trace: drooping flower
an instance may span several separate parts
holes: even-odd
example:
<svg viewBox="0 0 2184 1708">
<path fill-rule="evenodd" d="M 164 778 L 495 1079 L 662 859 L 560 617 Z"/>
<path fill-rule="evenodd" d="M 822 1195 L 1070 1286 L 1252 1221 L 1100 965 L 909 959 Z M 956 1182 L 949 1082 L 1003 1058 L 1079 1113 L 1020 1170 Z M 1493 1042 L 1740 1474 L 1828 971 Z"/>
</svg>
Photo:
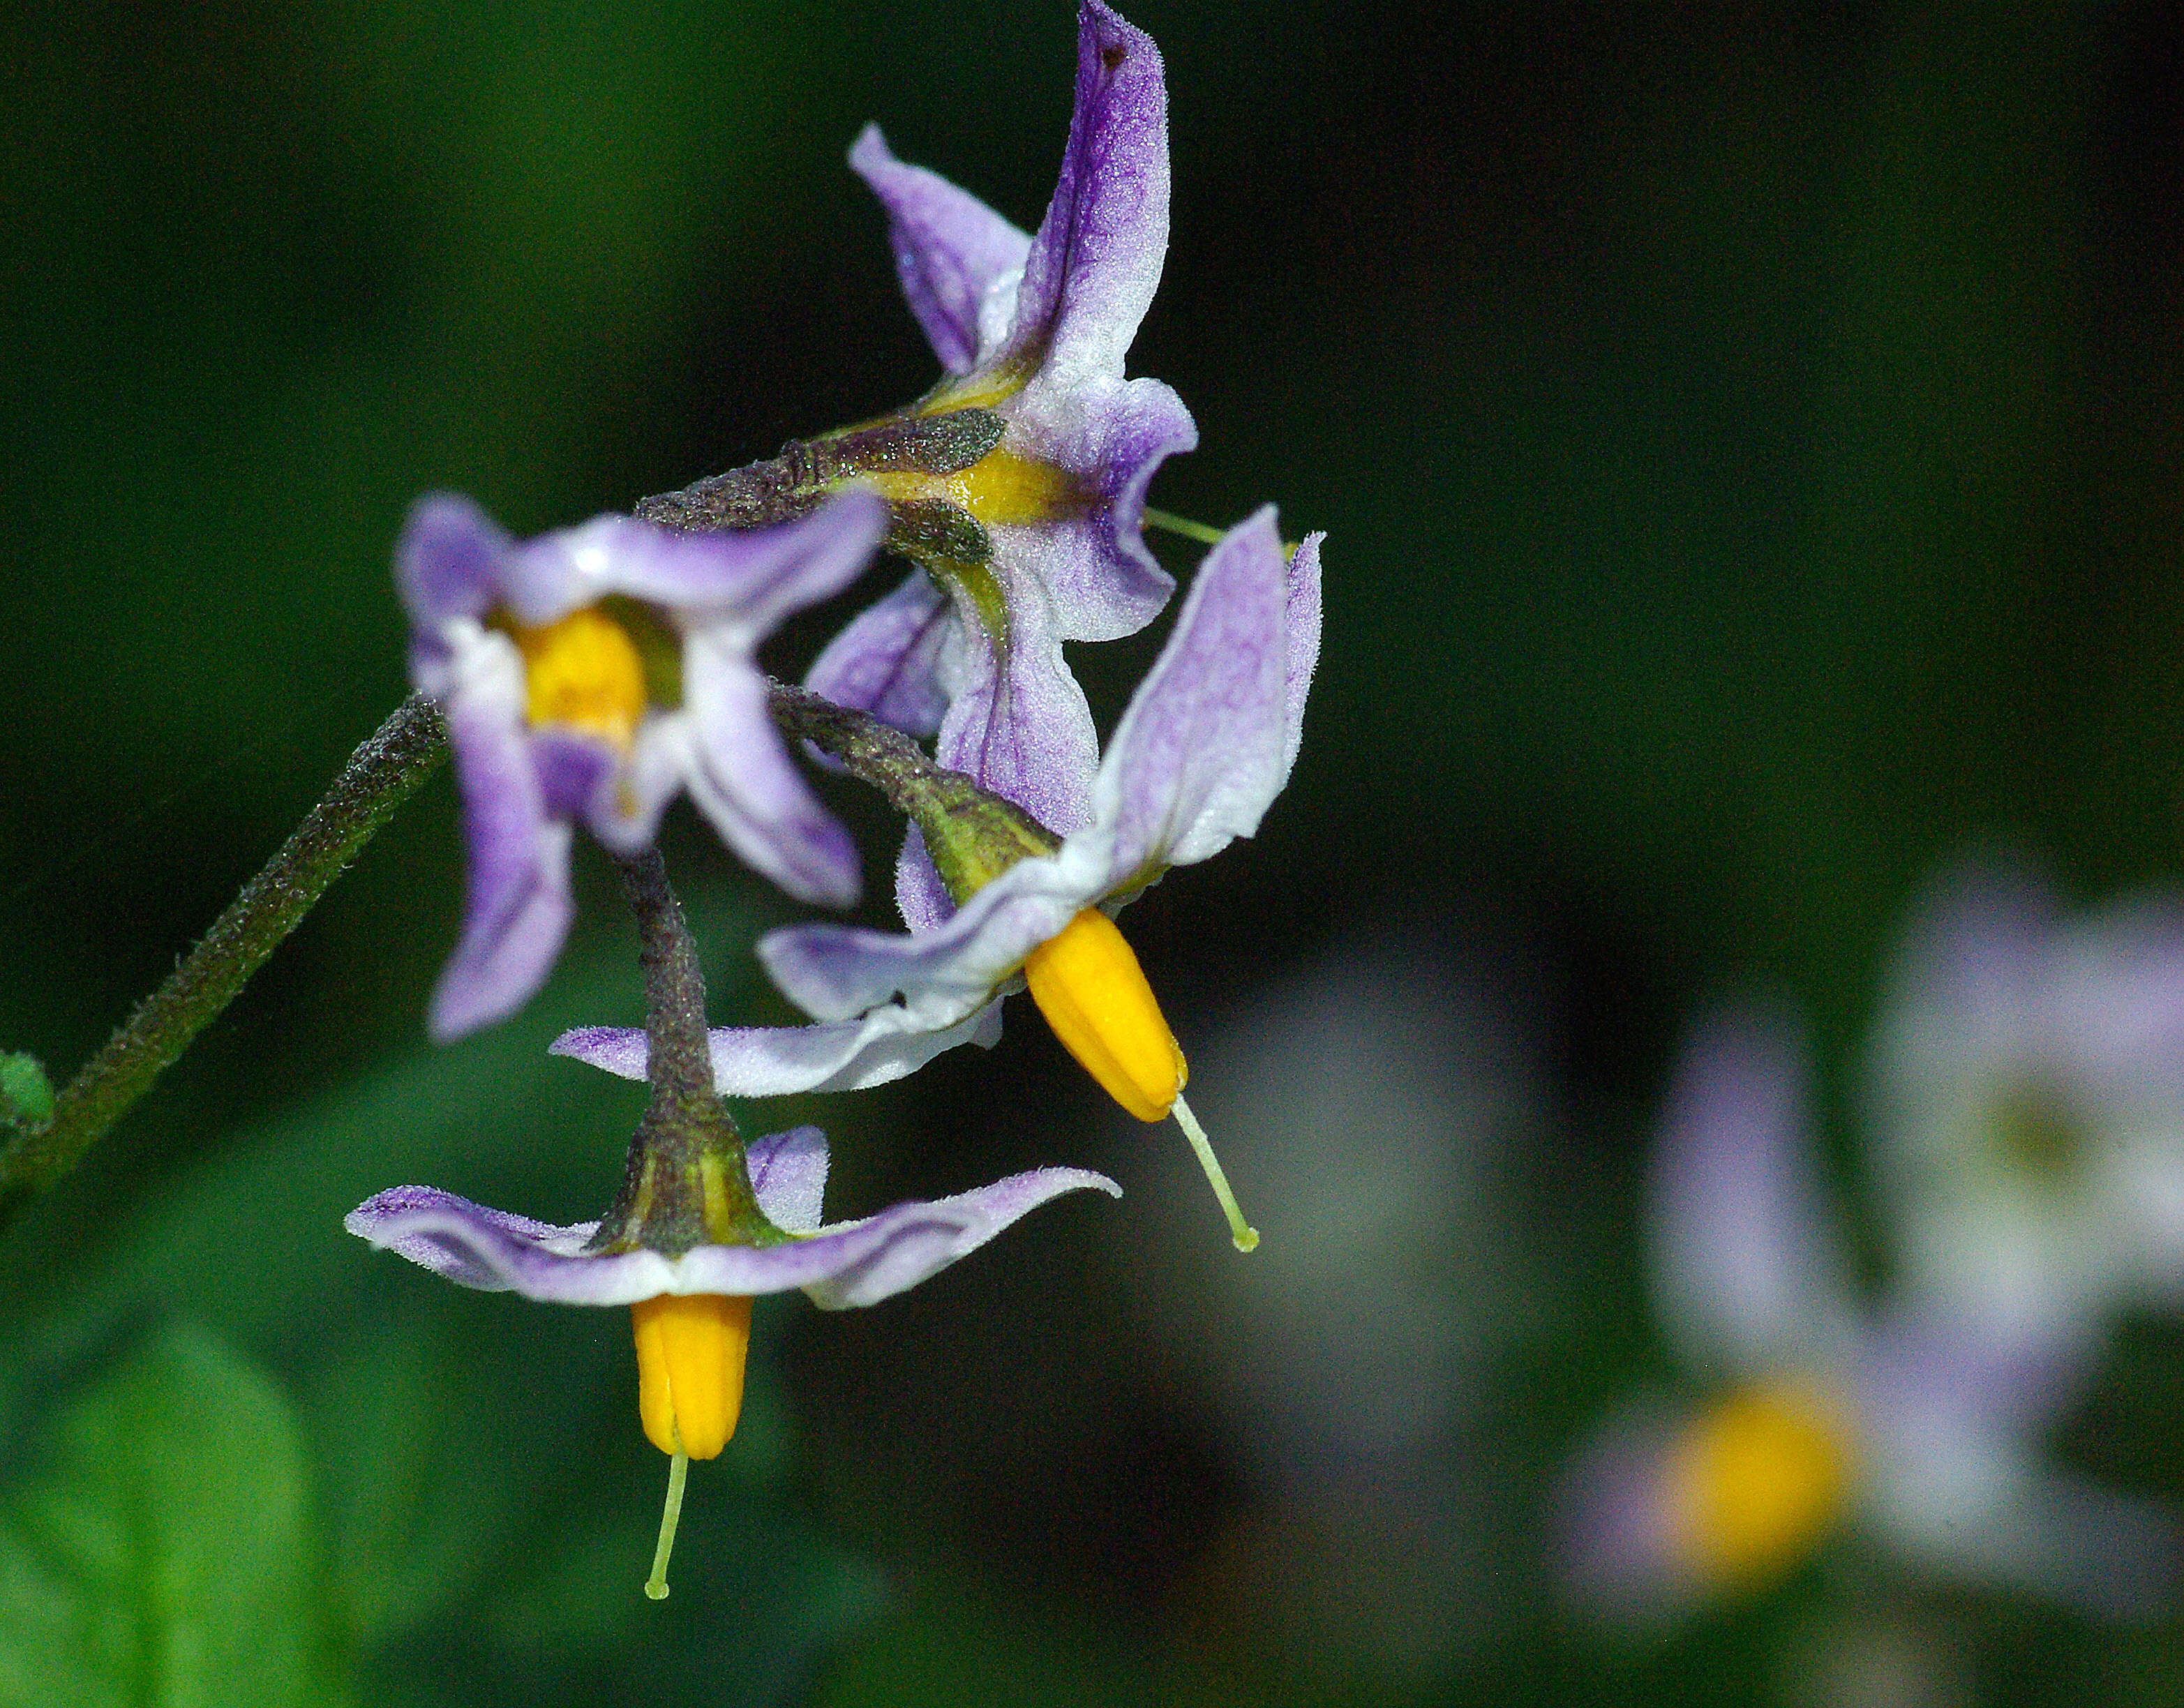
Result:
<svg viewBox="0 0 2184 1708">
<path fill-rule="evenodd" d="M 886 526 L 886 506 L 870 493 L 850 492 L 796 523 L 750 533 L 686 537 L 612 515 L 518 543 L 465 498 L 436 494 L 415 506 L 397 551 L 397 579 L 413 625 L 412 678 L 447 714 L 470 853 L 465 933 L 433 995 L 429 1029 L 443 1042 L 511 1014 L 538 987 L 558 954 L 571 916 L 568 867 L 571 823 L 582 821 L 608 848 L 625 853 L 649 843 L 666 803 L 682 787 L 740 857 L 799 898 L 843 904 L 859 887 L 855 848 L 800 778 L 768 717 L 764 680 L 750 660 L 756 643 L 788 614 L 833 593 L 862 570 Z"/>
<path fill-rule="evenodd" d="M 771 1244 L 699 1243 L 675 1254 L 645 1247 L 594 1251 L 599 1221 L 558 1227 L 481 1205 L 446 1192 L 410 1185 L 379 1193 L 345 1218 L 348 1231 L 463 1286 L 556 1304 L 631 1306 L 639 1370 L 639 1413 L 648 1439 L 675 1460 L 660 1558 L 655 1562 L 651 1593 L 665 1594 L 664 1568 L 687 1460 L 717 1457 L 733 1434 L 740 1412 L 753 1296 L 800 1288 L 825 1310 L 872 1305 L 914 1286 L 981 1246 L 1028 1212 L 1065 1192 L 1093 1188 L 1119 1197 L 1121 1189 L 1104 1176 L 1078 1168 L 1038 1168 L 942 1200 L 901 1202 L 864 1219 L 822 1226 L 820 1215 L 828 1158 L 823 1134 L 808 1126 L 755 1140 L 744 1154 L 750 1187 L 765 1218 L 789 1238 Z"/>
<path fill-rule="evenodd" d="M 896 506 L 890 545 L 920 565 L 900 587 L 852 622 L 826 650 L 807 679 L 813 690 L 920 736 L 938 735 L 937 757 L 1064 835 L 1088 824 L 1099 748 L 1089 706 L 1061 655 L 1063 641 L 1114 639 L 1139 631 L 1162 609 L 1173 587 L 1140 537 L 1145 492 L 1161 461 L 1195 444 L 1195 425 L 1172 388 L 1154 379 L 1124 380 L 1123 359 L 1160 281 L 1168 231 L 1170 184 L 1163 67 L 1152 40 L 1096 0 L 1081 7 L 1075 108 L 1057 185 L 1037 235 L 1031 236 L 944 178 L 895 159 L 875 125 L 861 136 L 850 159 L 883 203 L 902 288 L 946 372 L 906 416 L 930 418 L 989 410 L 1003 429 L 994 446 L 970 466 L 943 473 L 883 470 L 866 476 Z M 951 909 L 912 832 L 898 882 L 905 919 L 916 930 L 938 923 Z"/>
<path fill-rule="evenodd" d="M 2029 873 L 1987 864 L 1965 868 L 1944 881 L 1906 932 L 1875 1033 L 1871 1093 L 1875 1152 L 1908 1284 L 1945 1296 L 1975 1296 L 2016 1316 L 2102 1315 L 2118 1306 L 2184 1305 L 2184 899 L 2155 893 L 2071 920 Z"/>
<path fill-rule="evenodd" d="M 1649 1252 L 1658 1317 L 1675 1350 L 1713 1397 L 1659 1399 L 1622 1413 L 1582 1449 L 1563 1482 L 1564 1565 L 1571 1589 L 1604 1611 L 1641 1621 L 1664 1618 L 1708 1596 L 1762 1587 L 1781 1577 L 1833 1534 L 1854 1529 L 1908 1563 L 1946 1576 L 2039 1594 L 2098 1613 L 2126 1617 L 2158 1609 L 2173 1588 L 2180 1537 L 2171 1520 L 2154 1506 L 2047 1466 L 2040 1435 L 2075 1395 L 2095 1346 L 2083 1338 L 2028 1332 L 2027 1324 L 1914 1294 L 1875 1310 L 1852 1288 L 1850 1260 L 1809 1166 L 1802 1060 L 1780 1024 L 1748 1015 L 1710 1025 L 1686 1054 L 1650 1185 Z"/>
<path fill-rule="evenodd" d="M 1241 1243 L 1247 1233 L 1178 1095 L 1187 1068 L 1135 958 L 1111 916 L 1172 867 L 1202 861 L 1256 828 L 1294 763 L 1320 635 L 1319 535 L 1285 554 L 1270 506 L 1228 533 L 1204 561 L 1167 644 L 1118 724 L 1096 776 L 1092 821 L 1039 853 L 1029 841 L 1005 852 L 950 847 L 944 826 L 928 835 L 961 905 L 944 922 L 906 936 L 816 924 L 776 931 L 760 942 L 759 953 L 778 986 L 821 1024 L 805 1028 L 716 1030 L 711 1039 L 716 1085 L 745 1095 L 874 1084 L 914 1070 L 943 1049 L 997 1035 L 997 1004 L 1022 980 L 1062 1042 L 1127 1111 L 1150 1122 L 1176 1111 L 1216 1182 Z M 564 1036 L 553 1049 L 633 1078 L 646 1071 L 644 1034 L 589 1027 Z"/>
</svg>

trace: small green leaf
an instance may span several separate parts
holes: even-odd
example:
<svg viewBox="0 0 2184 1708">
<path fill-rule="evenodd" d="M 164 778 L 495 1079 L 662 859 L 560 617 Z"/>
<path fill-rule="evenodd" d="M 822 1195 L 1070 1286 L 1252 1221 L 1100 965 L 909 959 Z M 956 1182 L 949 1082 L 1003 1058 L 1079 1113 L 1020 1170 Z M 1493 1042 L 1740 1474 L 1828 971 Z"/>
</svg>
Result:
<svg viewBox="0 0 2184 1708">
<path fill-rule="evenodd" d="M 31 1126 L 42 1125 L 51 1120 L 54 1107 L 54 1092 L 47 1077 L 36 1057 L 22 1053 L 0 1053 L 0 1119 Z"/>
<path fill-rule="evenodd" d="M 335 1701 L 320 1580 L 310 1539 L 309 1483 L 298 1427 L 286 1401 L 263 1374 L 201 1330 L 159 1332 L 47 1421 L 21 1477 L 0 1505 L 0 1704 L 81 1708 L 156 1704 L 158 1708 L 271 1708 Z"/>
</svg>

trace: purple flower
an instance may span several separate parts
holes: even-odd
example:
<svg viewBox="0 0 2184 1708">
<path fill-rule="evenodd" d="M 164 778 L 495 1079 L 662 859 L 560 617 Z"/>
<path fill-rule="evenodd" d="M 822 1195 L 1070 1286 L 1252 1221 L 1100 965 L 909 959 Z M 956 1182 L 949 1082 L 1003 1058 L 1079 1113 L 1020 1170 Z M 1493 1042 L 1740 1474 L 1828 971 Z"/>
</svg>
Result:
<svg viewBox="0 0 2184 1708">
<path fill-rule="evenodd" d="M 627 1305 L 660 1297 L 713 1294 L 746 1297 L 800 1288 L 824 1309 L 872 1305 L 922 1282 L 979 1247 L 1034 1209 L 1068 1191 L 1095 1188 L 1118 1198 L 1120 1187 L 1093 1171 L 1058 1167 L 1034 1170 L 944 1199 L 900 1203 L 865 1219 L 822 1226 L 821 1206 L 827 1166 L 827 1143 L 818 1129 L 806 1126 L 754 1141 L 745 1155 L 753 1188 L 767 1217 L 798 1238 L 774 1246 L 699 1245 L 675 1258 L 649 1249 L 599 1255 L 583 1251 L 599 1223 L 556 1227 L 482 1206 L 444 1191 L 411 1186 L 382 1191 L 344 1219 L 348 1231 L 463 1286 L 563 1305 Z"/>
<path fill-rule="evenodd" d="M 1098 747 L 1089 707 L 1061 656 L 1063 641 L 1112 639 L 1139 631 L 1160 611 L 1173 588 L 1140 537 L 1145 492 L 1161 461 L 1195 444 L 1195 426 L 1174 392 L 1158 381 L 1123 379 L 1123 359 L 1160 280 L 1168 232 L 1169 176 L 1163 74 L 1156 45 L 1097 0 L 1082 6 L 1075 109 L 1056 189 L 1034 237 L 933 173 L 896 160 L 875 126 L 860 136 L 850 160 L 883 203 L 904 292 L 946 372 L 914 414 L 990 409 L 1006 422 L 1000 445 L 968 470 L 945 476 L 881 474 L 872 480 L 898 504 L 944 504 L 976 520 L 991 554 L 976 563 L 905 547 L 922 567 L 841 633 L 814 666 L 808 685 L 838 704 L 867 710 L 915 735 L 938 735 L 938 758 L 1064 834 L 1089 822 Z M 915 929 L 935 924 L 951 910 L 912 832 L 898 885 L 905 918 Z"/>
<path fill-rule="evenodd" d="M 945 921 L 906 936 L 818 924 L 777 930 L 761 941 L 759 952 L 778 986 L 821 1024 L 801 1028 L 716 1030 L 710 1037 L 717 1085 L 723 1093 L 753 1095 L 871 1086 L 914 1071 L 943 1049 L 999 1036 L 998 1000 L 1016 988 L 1025 960 L 1090 906 L 1117 910 L 1173 866 L 1201 862 L 1255 829 L 1290 776 L 1320 638 L 1319 534 L 1285 557 L 1270 506 L 1233 530 L 1205 559 L 1165 648 L 1119 722 L 1095 778 L 1092 817 L 1050 857 L 1027 857 L 978 890 Z M 644 1033 L 588 1028 L 563 1035 L 552 1049 L 633 1079 L 644 1076 Z"/>
<path fill-rule="evenodd" d="M 1906 933 L 1876 1031 L 1871 1096 L 1876 1153 L 1908 1283 L 1944 1296 L 1975 1296 L 2018 1316 L 2100 1316 L 2116 1306 L 2184 1305 L 2184 904 L 2173 893 L 2143 896 L 2073 920 L 2064 917 L 2044 887 L 2024 871 L 1985 865 L 1963 869 L 1940 885 Z"/>
<path fill-rule="evenodd" d="M 2152 1505 L 2048 1468 L 2040 1456 L 2040 1433 L 2075 1396 L 2094 1348 L 2081 1336 L 2031 1332 L 2024 1322 L 1920 1294 L 1873 1311 L 1852 1290 L 1852 1263 L 1809 1166 L 1802 1060 L 1780 1025 L 1748 1015 L 1713 1023 L 1687 1052 L 1652 1181 L 1650 1230 L 1656 1310 L 1673 1347 L 1714 1392 L 1709 1403 L 1663 1397 L 1627 1410 L 1596 1434 L 1569 1469 L 1563 1492 L 1565 1566 L 1572 1588 L 1601 1608 L 1627 1617 L 1657 1620 L 1712 1594 L 1758 1586 L 1785 1574 L 1832 1532 L 1855 1527 L 1907 1561 L 1953 1577 L 2030 1591 L 2117 1617 L 2155 1611 L 2173 1588 L 2180 1538 L 2170 1517 Z"/>
<path fill-rule="evenodd" d="M 627 854 L 649 843 L 666 803 L 682 787 L 738 855 L 797 897 L 844 904 L 859 888 L 855 850 L 800 780 L 772 726 L 753 648 L 783 617 L 841 588 L 861 571 L 886 526 L 886 506 L 869 493 L 851 492 L 797 523 L 753 533 L 682 536 L 612 515 L 517 543 L 462 497 L 430 496 L 414 507 L 397 552 L 397 578 L 413 625 L 412 677 L 448 716 L 470 856 L 465 929 L 433 997 L 429 1028 L 443 1042 L 508 1015 L 538 987 L 559 952 L 570 919 L 570 826 L 580 820 L 609 848 Z"/>
</svg>

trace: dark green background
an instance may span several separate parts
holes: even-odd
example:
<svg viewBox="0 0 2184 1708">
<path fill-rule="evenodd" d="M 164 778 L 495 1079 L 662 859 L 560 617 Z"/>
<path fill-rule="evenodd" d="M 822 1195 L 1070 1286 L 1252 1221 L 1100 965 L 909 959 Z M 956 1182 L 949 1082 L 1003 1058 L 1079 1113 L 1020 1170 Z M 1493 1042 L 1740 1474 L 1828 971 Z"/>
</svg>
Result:
<svg viewBox="0 0 2184 1708">
<path fill-rule="evenodd" d="M 1263 982 L 1391 918 L 1421 958 L 1486 971 L 1524 1018 L 1557 1111 L 1508 1186 L 1508 1215 L 1571 1279 L 1510 1336 L 1491 1376 L 1512 1522 L 1483 1566 L 1499 1615 L 1431 1678 L 1322 1669 L 1270 1632 L 1205 1612 L 1254 1488 L 1240 1445 L 1142 1364 L 1114 1206 L 1068 1204 L 920 1294 L 852 1320 L 769 1310 L 747 1439 L 696 1482 L 671 1611 L 636 1598 L 660 1467 L 634 1430 L 621 1321 L 454 1293 L 366 1255 L 337 1219 L 370 1189 L 417 1177 L 558 1220 L 598 1212 L 634 1096 L 538 1052 L 563 1023 L 637 1017 L 627 939 L 595 853 L 579 857 L 585 920 L 547 995 L 496 1034 L 431 1054 L 419 1016 L 457 922 L 460 873 L 448 786 L 405 811 L 203 1044 L 5 1249 L 0 1465 L 29 1477 L 42 1415 L 168 1321 L 210 1326 L 299 1407 L 337 1631 L 366 1695 L 404 1702 L 638 1700 L 907 1701 L 1793 1700 L 1800 1645 L 1844 1593 L 1835 1566 L 1651 1648 L 1591 1636 L 1540 1590 L 1537 1499 L 1570 1433 L 1663 1359 L 1646 1337 L 1633 1242 L 1636 1171 L 1674 1039 L 1708 996 L 1758 978 L 1811 1015 L 1841 1177 L 1856 1193 L 1856 1057 L 1887 942 L 1923 877 L 1970 845 L 2025 849 L 2085 899 L 2173 872 L 2180 844 L 2180 41 L 2168 10 L 1418 8 L 1146 2 L 1131 11 L 1167 56 L 1175 170 L 1173 247 L 1131 366 L 1178 387 L 1204 442 L 1161 476 L 1156 503 L 1221 523 L 1275 498 L 1289 532 L 1327 528 L 1327 644 L 1298 774 L 1257 841 L 1162 887 L 1132 928 L 1186 1043 L 1247 1006 Z M 405 687 L 388 547 L 412 496 L 459 487 L 521 532 L 577 520 L 910 398 L 932 374 L 844 147 L 865 120 L 1029 227 L 1040 214 L 1067 120 L 1072 33 L 1067 5 L 348 4 L 14 8 L 6 17 L 0 189 L 7 236 L 0 459 L 12 567 L 0 758 L 0 1043 L 72 1069 L 265 857 Z M 800 1106 L 836 1133 L 838 1212 L 1061 1159 L 1150 1179 L 1027 1015 L 1000 1049 L 888 1093 Z M 1917 1592 L 1986 1700 L 2170 1700 L 2184 1659 L 2174 1627 L 2115 1638 L 2026 1605 Z M 2184 1376 L 2172 1330 L 2141 1323 L 2063 1451 L 2134 1488 L 2184 1498 Z M 678 815 L 669 851 L 704 920 L 719 1017 L 779 1015 L 743 953 L 757 923 L 786 915 Z M 1158 633 L 1078 657 L 1102 715 L 1118 709 Z M 844 798 L 866 839 L 882 920 L 886 821 Z M 777 667 L 798 667 L 849 602 L 778 642 Z"/>
</svg>

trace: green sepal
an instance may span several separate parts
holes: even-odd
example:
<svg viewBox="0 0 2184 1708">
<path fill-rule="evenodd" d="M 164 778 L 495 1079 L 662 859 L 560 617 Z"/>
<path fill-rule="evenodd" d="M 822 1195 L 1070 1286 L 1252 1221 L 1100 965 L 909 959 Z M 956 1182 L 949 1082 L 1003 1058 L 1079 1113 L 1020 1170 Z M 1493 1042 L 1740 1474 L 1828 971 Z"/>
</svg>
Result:
<svg viewBox="0 0 2184 1708">
<path fill-rule="evenodd" d="M 43 1126 L 53 1119 L 56 1096 L 49 1079 L 36 1057 L 25 1053 L 0 1053 L 0 1117 L 21 1127 Z"/>
</svg>

